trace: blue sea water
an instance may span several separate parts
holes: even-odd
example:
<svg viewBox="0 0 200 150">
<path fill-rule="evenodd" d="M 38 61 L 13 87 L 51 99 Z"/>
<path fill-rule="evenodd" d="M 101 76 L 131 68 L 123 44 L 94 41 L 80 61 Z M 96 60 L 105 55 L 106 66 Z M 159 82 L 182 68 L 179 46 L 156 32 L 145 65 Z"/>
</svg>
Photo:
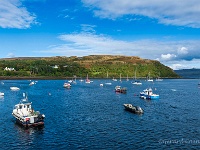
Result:
<svg viewBox="0 0 200 150">
<path fill-rule="evenodd" d="M 77 81 L 77 84 L 72 84 L 71 90 L 63 88 L 64 80 L 39 80 L 34 86 L 29 86 L 30 81 L 26 80 L 2 80 L 0 87 L 0 92 L 4 92 L 5 96 L 0 98 L 0 141 L 1 149 L 7 149 L 12 150 L 21 149 L 25 150 L 40 149 L 99 149 L 155 149 L 200 149 L 200 90 L 197 79 L 165 79 L 161 82 L 156 82 L 150 83 L 142 80 L 143 85 L 139 86 L 134 85 L 129 81 L 124 80 L 115 82 L 111 80 L 98 79 L 94 79 L 92 83 L 88 84 Z M 15 123 L 15 120 L 11 113 L 14 105 L 18 103 L 22 98 L 23 91 L 28 94 L 29 101 L 31 101 L 34 109 L 46 115 L 44 128 L 32 128 L 26 129 Z M 139 98 L 139 92 L 149 87 L 153 87 L 154 93 L 161 95 L 159 100 L 144 100 Z M 123 103 L 130 103 L 134 105 L 141 106 L 144 110 L 144 115 L 137 115 L 124 110 Z M 114 89 L 117 84 L 127 88 L 127 94 L 114 93 Z M 21 89 L 18 91 L 12 91 L 8 88 L 15 85 Z M 113 85 L 106 85 L 109 81 Z M 101 82 L 105 86 L 100 86 Z"/>
</svg>

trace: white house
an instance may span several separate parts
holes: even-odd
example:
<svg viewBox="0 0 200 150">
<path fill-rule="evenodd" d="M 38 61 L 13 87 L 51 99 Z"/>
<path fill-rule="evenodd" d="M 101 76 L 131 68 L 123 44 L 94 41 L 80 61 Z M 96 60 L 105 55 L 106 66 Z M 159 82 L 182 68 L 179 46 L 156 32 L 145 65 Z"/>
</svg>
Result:
<svg viewBox="0 0 200 150">
<path fill-rule="evenodd" d="M 59 68 L 59 65 L 54 65 L 56 66 L 52 66 L 52 68 L 57 69 Z"/>
<path fill-rule="evenodd" d="M 15 69 L 13 68 L 9 68 L 7 67 L 3 70 L 6 71 L 15 71 Z"/>
</svg>

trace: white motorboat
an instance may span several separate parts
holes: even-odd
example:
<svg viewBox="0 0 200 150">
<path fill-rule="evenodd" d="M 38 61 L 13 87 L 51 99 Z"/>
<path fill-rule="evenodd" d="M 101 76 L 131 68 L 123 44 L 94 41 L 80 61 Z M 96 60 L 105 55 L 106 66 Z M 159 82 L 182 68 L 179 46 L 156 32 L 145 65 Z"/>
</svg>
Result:
<svg viewBox="0 0 200 150">
<path fill-rule="evenodd" d="M 4 93 L 0 92 L 0 96 L 4 96 Z"/>
<path fill-rule="evenodd" d="M 143 84 L 139 81 L 137 80 L 133 82 L 132 83 L 132 84 L 137 85 L 141 85 Z"/>
<path fill-rule="evenodd" d="M 16 87 L 10 87 L 10 90 L 15 91 L 17 91 L 21 89 L 17 87 Z"/>
<path fill-rule="evenodd" d="M 15 105 L 13 110 L 12 114 L 16 119 L 17 123 L 19 123 L 19 124 L 24 126 L 25 127 L 36 126 L 40 126 L 44 125 L 44 121 L 45 115 L 40 113 L 39 111 L 35 111 L 32 107 L 32 102 L 29 102 L 27 97 L 24 92 L 23 95 L 24 98 L 20 101 L 20 103 Z"/>
<path fill-rule="evenodd" d="M 35 84 L 35 82 L 33 80 L 29 85 L 31 86 Z"/>
<path fill-rule="evenodd" d="M 64 83 L 63 87 L 66 88 L 71 88 L 71 84 L 69 83 Z"/>
</svg>

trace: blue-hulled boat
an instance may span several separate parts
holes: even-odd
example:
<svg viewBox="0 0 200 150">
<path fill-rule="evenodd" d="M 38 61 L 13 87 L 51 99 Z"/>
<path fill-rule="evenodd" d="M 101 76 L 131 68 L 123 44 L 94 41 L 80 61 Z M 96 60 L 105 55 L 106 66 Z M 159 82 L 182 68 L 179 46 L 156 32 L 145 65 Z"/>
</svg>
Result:
<svg viewBox="0 0 200 150">
<path fill-rule="evenodd" d="M 148 89 L 143 90 L 143 92 L 140 92 L 140 98 L 147 99 L 159 99 L 159 95 L 158 94 L 154 94 L 151 88 L 146 88 Z"/>
</svg>

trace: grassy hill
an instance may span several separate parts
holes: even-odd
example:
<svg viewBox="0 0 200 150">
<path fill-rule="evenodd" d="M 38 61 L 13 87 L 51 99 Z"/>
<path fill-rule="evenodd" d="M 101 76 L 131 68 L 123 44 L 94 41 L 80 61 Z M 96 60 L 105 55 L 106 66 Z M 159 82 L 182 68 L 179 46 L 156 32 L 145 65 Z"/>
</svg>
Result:
<svg viewBox="0 0 200 150">
<path fill-rule="evenodd" d="M 120 75 L 125 78 L 126 77 L 133 77 L 136 71 L 137 78 L 146 78 L 150 72 L 151 77 L 155 78 L 159 76 L 161 77 L 174 78 L 180 77 L 172 69 L 162 64 L 158 61 L 153 60 L 143 59 L 139 57 L 131 56 L 124 56 L 102 55 L 89 55 L 91 56 L 78 57 L 74 56 L 70 57 L 28 57 L 0 59 L 0 76 L 23 76 L 36 77 L 40 76 L 59 77 L 71 77 L 75 76 L 80 77 L 84 77 L 88 74 L 90 78 L 108 78 L 119 77 Z M 4 67 L 10 67 L 15 68 L 16 71 L 4 71 Z M 56 64 L 57 68 L 54 68 Z"/>
</svg>

